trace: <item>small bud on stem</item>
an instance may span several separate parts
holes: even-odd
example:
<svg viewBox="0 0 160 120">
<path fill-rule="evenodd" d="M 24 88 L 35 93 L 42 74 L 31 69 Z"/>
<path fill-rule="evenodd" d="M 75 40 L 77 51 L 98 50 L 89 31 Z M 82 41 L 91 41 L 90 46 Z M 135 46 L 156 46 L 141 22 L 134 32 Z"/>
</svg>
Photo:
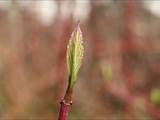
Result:
<svg viewBox="0 0 160 120">
<path fill-rule="evenodd" d="M 84 51 L 83 43 L 82 38 L 82 34 L 81 30 L 79 26 L 79 23 L 76 28 L 73 32 L 69 41 L 69 43 L 67 47 L 67 65 L 69 73 L 68 83 L 68 87 L 67 88 L 66 93 L 62 101 L 61 102 L 61 106 L 59 114 L 59 119 L 57 120 L 66 120 L 68 112 L 69 112 L 69 108 L 72 102 L 72 99 L 73 87 L 77 79 L 77 75 L 81 65 Z"/>
</svg>

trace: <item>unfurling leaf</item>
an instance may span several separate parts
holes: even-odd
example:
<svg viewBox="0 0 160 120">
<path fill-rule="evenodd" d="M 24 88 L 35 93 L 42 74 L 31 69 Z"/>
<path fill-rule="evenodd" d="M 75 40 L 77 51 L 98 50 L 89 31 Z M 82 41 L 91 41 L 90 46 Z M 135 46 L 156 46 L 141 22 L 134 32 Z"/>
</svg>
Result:
<svg viewBox="0 0 160 120">
<path fill-rule="evenodd" d="M 70 79 L 70 85 L 72 88 L 77 78 L 77 75 L 81 65 L 84 51 L 82 36 L 82 33 L 80 29 L 79 24 L 73 32 L 70 39 L 69 44 L 67 48 L 67 65 L 69 73 Z"/>
</svg>

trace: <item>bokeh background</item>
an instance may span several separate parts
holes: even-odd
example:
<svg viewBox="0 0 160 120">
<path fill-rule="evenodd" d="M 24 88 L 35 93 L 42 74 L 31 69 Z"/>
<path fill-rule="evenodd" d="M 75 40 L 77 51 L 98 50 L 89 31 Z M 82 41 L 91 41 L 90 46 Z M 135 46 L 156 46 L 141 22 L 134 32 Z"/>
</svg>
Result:
<svg viewBox="0 0 160 120">
<path fill-rule="evenodd" d="M 66 49 L 71 33 L 79 20 L 83 34 L 85 50 L 83 63 L 79 75 L 74 91 L 73 105 L 69 114 L 69 120 L 122 120 L 160 120 L 160 0 L 0 0 L 0 120 L 56 120 L 58 116 L 59 104 L 63 96 L 67 86 Z"/>
</svg>

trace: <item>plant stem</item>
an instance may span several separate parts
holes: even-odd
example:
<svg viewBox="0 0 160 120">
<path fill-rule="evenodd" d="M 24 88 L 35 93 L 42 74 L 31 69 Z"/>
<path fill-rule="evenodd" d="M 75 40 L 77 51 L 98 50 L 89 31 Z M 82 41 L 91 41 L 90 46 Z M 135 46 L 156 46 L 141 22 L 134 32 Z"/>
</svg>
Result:
<svg viewBox="0 0 160 120">
<path fill-rule="evenodd" d="M 58 120 L 66 120 L 67 118 L 68 113 L 71 105 L 72 105 L 72 94 L 73 90 L 70 86 L 70 79 L 71 79 L 69 75 L 69 80 L 68 87 L 66 91 L 66 93 L 64 97 L 60 103 L 61 104 L 59 113 L 59 117 Z"/>
<path fill-rule="evenodd" d="M 66 103 L 63 99 L 61 102 L 60 112 L 59 110 L 59 116 L 58 120 L 66 120 L 69 110 L 71 104 L 69 103 L 70 104 Z"/>
</svg>

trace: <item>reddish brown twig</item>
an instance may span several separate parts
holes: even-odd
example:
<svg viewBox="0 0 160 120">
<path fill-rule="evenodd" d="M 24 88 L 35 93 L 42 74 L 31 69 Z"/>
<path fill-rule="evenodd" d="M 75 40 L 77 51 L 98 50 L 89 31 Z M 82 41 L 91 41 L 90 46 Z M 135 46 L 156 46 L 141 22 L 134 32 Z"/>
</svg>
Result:
<svg viewBox="0 0 160 120">
<path fill-rule="evenodd" d="M 69 83 L 68 82 L 68 87 L 66 93 L 64 97 L 60 103 L 61 104 L 59 113 L 59 117 L 58 120 L 66 120 L 69 110 L 70 106 L 72 103 L 72 91 L 73 91 L 71 87 L 70 88 L 70 83 Z M 70 82 L 71 76 L 70 78 L 69 76 L 69 82 Z"/>
<path fill-rule="evenodd" d="M 69 110 L 71 103 L 66 103 L 65 99 L 64 101 L 63 99 L 61 102 L 61 105 L 59 113 L 59 119 L 57 120 L 66 120 Z"/>
</svg>

